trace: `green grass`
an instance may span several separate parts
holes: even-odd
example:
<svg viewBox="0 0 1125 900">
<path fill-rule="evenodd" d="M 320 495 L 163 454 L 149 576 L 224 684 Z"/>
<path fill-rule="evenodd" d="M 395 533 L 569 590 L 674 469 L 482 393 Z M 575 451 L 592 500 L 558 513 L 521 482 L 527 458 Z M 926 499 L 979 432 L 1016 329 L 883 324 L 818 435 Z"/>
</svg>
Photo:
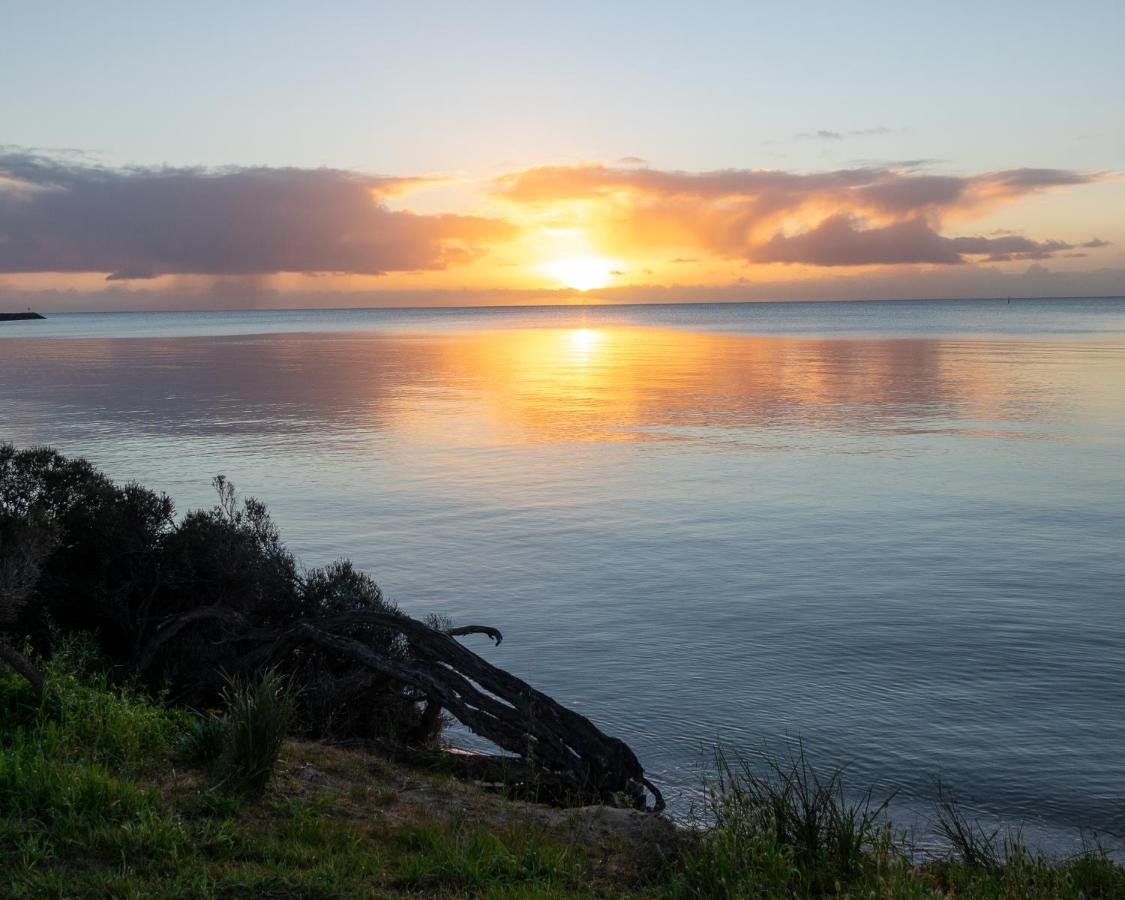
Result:
<svg viewBox="0 0 1125 900">
<path fill-rule="evenodd" d="M 182 770 L 184 751 L 197 727 L 190 716 L 165 708 L 97 676 L 89 682 L 58 664 L 48 667 L 48 689 L 41 701 L 17 677 L 0 674 L 0 862 L 8 897 L 236 897 L 479 896 L 516 897 L 592 895 L 590 859 L 545 828 L 527 824 L 497 827 L 446 818 L 388 824 L 373 816 L 354 815 L 356 807 L 377 808 L 388 801 L 384 789 L 350 781 L 339 799 L 329 792 L 309 797 L 270 792 L 259 803 L 222 789 L 210 772 Z M 236 689 L 230 733 L 254 747 L 246 755 L 252 764 L 260 744 L 271 757 L 276 711 L 261 692 L 277 697 L 276 684 Z M 267 726 L 254 722 L 263 715 L 270 716 Z M 337 801 L 349 807 L 350 814 L 341 814 Z"/>
<path fill-rule="evenodd" d="M 878 893 L 891 880 L 914 873 L 898 846 L 883 815 L 890 798 L 874 801 L 869 791 L 853 797 L 846 789 L 841 769 L 822 775 L 812 768 L 801 746 L 789 757 L 767 757 L 757 765 L 745 758 L 730 759 L 720 748 L 715 755 L 714 775 L 705 782 L 706 818 L 711 824 L 685 854 L 679 871 L 672 878 L 671 892 L 674 896 L 698 898 L 801 896 L 830 896 L 855 890 Z"/>
<path fill-rule="evenodd" d="M 0 804 L 3 847 L 16 846 L 27 860 L 53 857 L 60 847 L 127 839 L 137 828 L 155 828 L 158 820 L 166 819 L 159 796 L 133 779 L 164 765 L 188 718 L 183 714 L 163 708 L 128 691 L 110 687 L 102 676 L 89 683 L 57 664 L 49 667 L 46 692 L 40 699 L 15 676 L 0 678 Z"/>
<path fill-rule="evenodd" d="M 48 667 L 48 689 L 41 701 L 14 676 L 0 676 L 0 894 L 14 897 L 280 897 L 701 898 L 796 897 L 1125 898 L 1125 872 L 1096 849 L 1054 865 L 1009 836 L 1000 838 L 975 830 L 950 800 L 944 815 L 954 832 L 991 840 L 985 847 L 961 846 L 962 855 L 917 866 L 901 849 L 883 815 L 883 801 L 846 789 L 842 773 L 817 774 L 799 754 L 755 765 L 720 756 L 707 789 L 710 826 L 684 839 L 682 851 L 661 860 L 610 836 L 593 843 L 576 840 L 563 828 L 534 823 L 514 804 L 361 754 L 315 745 L 289 745 L 277 767 L 280 774 L 258 799 L 217 787 L 213 771 L 185 763 L 184 745 L 191 745 L 195 721 L 63 659 Z M 399 802 L 398 797 L 409 783 L 457 801 L 442 813 Z M 224 741 L 206 736 L 213 754 L 220 753 Z"/>
<path fill-rule="evenodd" d="M 466 822 L 413 823 L 389 827 L 337 817 L 312 802 L 267 802 L 258 808 L 191 822 L 185 816 L 173 821 L 136 819 L 95 841 L 83 841 L 83 853 L 45 853 L 40 845 L 26 844 L 8 856 L 14 896 L 78 896 L 205 897 L 510 896 L 593 896 L 588 864 L 573 848 L 541 828 L 496 829 Z"/>
</svg>

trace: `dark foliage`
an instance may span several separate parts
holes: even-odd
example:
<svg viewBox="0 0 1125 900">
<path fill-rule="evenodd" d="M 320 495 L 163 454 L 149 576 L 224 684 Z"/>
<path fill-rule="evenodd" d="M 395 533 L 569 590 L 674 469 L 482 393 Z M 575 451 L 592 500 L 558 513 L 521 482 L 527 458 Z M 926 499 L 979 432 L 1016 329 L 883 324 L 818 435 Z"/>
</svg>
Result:
<svg viewBox="0 0 1125 900">
<path fill-rule="evenodd" d="M 15 640 L 27 639 L 45 656 L 61 636 L 91 633 L 102 656 L 123 676 L 139 676 L 177 702 L 203 709 L 218 704 L 228 678 L 255 678 L 267 662 L 221 622 L 202 622 L 161 647 L 159 655 L 141 665 L 146 647 L 162 623 L 202 607 L 222 606 L 260 627 L 282 627 L 296 621 L 354 611 L 397 612 L 372 580 L 345 561 L 303 572 L 284 546 L 264 504 L 252 498 L 239 502 L 232 485 L 220 476 L 215 481 L 219 501 L 213 509 L 189 512 L 177 523 L 171 499 L 135 484 L 117 486 L 83 459 L 69 459 L 46 447 L 21 451 L 0 443 L 0 575 L 7 572 L 13 589 L 0 597 L 0 625 Z M 423 709 L 416 692 L 323 647 L 292 654 L 278 665 L 299 699 L 294 725 L 308 736 L 428 740 L 435 736 L 440 723 Z M 354 634 L 387 655 L 408 662 L 409 648 L 394 632 L 363 625 Z"/>
<path fill-rule="evenodd" d="M 48 650 L 52 623 L 62 635 L 86 630 L 94 633 L 109 658 L 125 662 L 143 640 L 160 580 L 160 552 L 163 540 L 173 529 L 173 507 L 170 499 L 133 484 L 118 487 L 84 460 L 70 460 L 47 447 L 18 452 L 10 445 L 0 444 L 0 514 L 38 521 L 52 535 L 53 549 L 41 565 L 38 581 L 17 624 L 42 652 Z"/>
</svg>

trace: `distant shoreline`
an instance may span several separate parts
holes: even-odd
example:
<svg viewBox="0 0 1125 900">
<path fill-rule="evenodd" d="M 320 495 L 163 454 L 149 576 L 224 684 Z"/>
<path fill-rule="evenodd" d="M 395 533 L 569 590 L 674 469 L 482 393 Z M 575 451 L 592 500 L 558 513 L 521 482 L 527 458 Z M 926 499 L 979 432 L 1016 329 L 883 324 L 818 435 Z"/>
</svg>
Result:
<svg viewBox="0 0 1125 900">
<path fill-rule="evenodd" d="M 27 311 L 29 312 L 11 313 L 0 313 L 0 322 L 5 321 L 36 320 L 41 320 L 47 318 L 39 313 Z"/>
<path fill-rule="evenodd" d="M 64 315 L 81 314 L 126 314 L 149 313 L 172 314 L 329 312 L 416 312 L 423 313 L 467 311 L 550 310 L 574 310 L 712 306 L 803 305 L 832 305 L 916 303 L 1006 303 L 1008 296 L 950 297 L 932 297 L 808 299 L 767 299 L 653 300 L 642 302 L 609 301 L 595 297 L 575 302 L 551 303 L 506 303 L 457 305 L 435 304 L 428 305 L 280 306 L 179 307 L 157 308 L 132 307 L 128 308 L 64 308 L 49 310 L 54 314 Z M 1102 294 L 1098 295 L 1066 295 L 1023 297 L 1012 295 L 1011 302 L 1111 300 L 1125 300 L 1125 294 Z"/>
</svg>

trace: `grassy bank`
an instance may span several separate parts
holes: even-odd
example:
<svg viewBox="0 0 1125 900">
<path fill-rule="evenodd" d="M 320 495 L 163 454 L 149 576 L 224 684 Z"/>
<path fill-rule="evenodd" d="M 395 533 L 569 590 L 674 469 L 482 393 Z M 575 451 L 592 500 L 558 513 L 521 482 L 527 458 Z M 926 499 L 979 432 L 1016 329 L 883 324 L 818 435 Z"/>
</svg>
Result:
<svg viewBox="0 0 1125 900">
<path fill-rule="evenodd" d="M 871 799 L 846 800 L 838 778 L 820 779 L 800 762 L 761 774 L 737 764 L 721 765 L 709 788 L 716 826 L 686 834 L 642 812 L 606 809 L 561 810 L 513 801 L 439 772 L 410 769 L 361 752 L 310 742 L 286 742 L 261 791 L 246 790 L 223 777 L 221 765 L 200 762 L 200 727 L 194 716 L 109 683 L 73 655 L 61 654 L 47 669 L 47 689 L 41 699 L 17 676 L 0 676 L 0 882 L 12 897 L 460 897 L 772 897 L 776 896 L 975 897 L 1125 897 L 1125 872 L 1095 851 L 1055 865 L 1015 845 L 1000 854 L 971 835 L 964 849 L 979 855 L 915 865 L 902 853 Z M 220 740 L 211 758 L 223 759 Z"/>
</svg>

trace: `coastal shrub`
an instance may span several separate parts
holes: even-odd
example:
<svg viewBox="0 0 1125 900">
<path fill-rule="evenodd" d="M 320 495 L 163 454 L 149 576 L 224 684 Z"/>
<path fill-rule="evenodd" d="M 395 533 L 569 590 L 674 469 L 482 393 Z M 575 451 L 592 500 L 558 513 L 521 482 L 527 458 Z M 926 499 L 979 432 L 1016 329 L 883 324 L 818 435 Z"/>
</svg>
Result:
<svg viewBox="0 0 1125 900">
<path fill-rule="evenodd" d="M 161 575 L 155 608 L 161 621 L 203 607 L 216 607 L 259 624 L 279 624 L 299 617 L 300 578 L 294 558 L 286 551 L 264 505 L 250 498 L 239 504 L 231 484 L 221 477 L 214 480 L 220 502 L 212 509 L 189 512 L 161 541 Z M 225 687 L 225 675 L 250 677 L 258 666 L 246 658 L 246 647 L 226 639 L 230 624 L 218 621 L 200 623 L 166 644 L 146 674 L 152 685 L 166 684 L 174 701 L 201 709 L 217 704 Z"/>
<path fill-rule="evenodd" d="M 39 510 L 18 511 L 0 504 L 0 629 L 6 631 L 20 619 L 24 607 L 39 579 L 42 563 L 53 548 L 55 536 L 48 520 Z"/>
<path fill-rule="evenodd" d="M 120 488 L 83 459 L 69 459 L 47 447 L 17 451 L 9 444 L 0 444 L 0 514 L 33 523 L 50 538 L 50 550 L 40 562 L 35 584 L 14 627 L 21 636 L 30 636 L 38 652 L 49 653 L 52 633 L 93 632 L 110 658 L 126 658 L 144 637 L 158 579 L 160 542 L 174 524 L 172 500 L 131 483 Z"/>
<path fill-rule="evenodd" d="M 419 706 L 416 692 L 372 671 L 357 668 L 351 660 L 326 648 L 306 649 L 294 674 L 301 688 L 298 728 L 310 736 L 354 737 L 393 742 L 403 742 L 418 746 L 432 743 L 440 731 L 441 720 L 426 715 Z M 375 581 L 344 559 L 306 572 L 300 584 L 301 615 L 311 618 L 361 611 L 397 613 L 398 607 L 385 598 Z M 348 633 L 391 660 L 410 662 L 411 650 L 401 634 L 376 625 L 351 626 Z"/>
<path fill-rule="evenodd" d="M 359 610 L 397 612 L 372 579 L 343 560 L 321 568 L 302 570 L 284 545 L 265 505 L 253 498 L 240 499 L 228 480 L 216 477 L 217 504 L 211 509 L 191 511 L 176 522 L 171 499 L 135 484 L 118 486 L 83 459 L 68 459 L 48 447 L 22 450 L 0 443 L 0 592 L 6 557 L 19 595 L 5 626 L 0 608 L 0 647 L 6 660 L 12 647 L 26 642 L 44 657 L 75 633 L 88 633 L 115 680 L 141 678 L 152 693 L 163 692 L 170 702 L 197 709 L 212 708 L 221 701 L 227 675 L 252 682 L 271 661 L 232 637 L 228 622 L 199 620 L 150 655 L 145 652 L 152 639 L 171 618 L 215 608 L 252 625 L 273 628 Z M 325 647 L 272 661 L 290 685 L 300 689 L 291 727 L 305 736 L 429 743 L 440 732 L 441 717 L 426 713 L 416 690 L 372 671 Z M 410 662 L 410 649 L 398 634 L 373 626 L 354 626 L 354 634 L 394 660 Z"/>
<path fill-rule="evenodd" d="M 224 691 L 226 710 L 222 719 L 221 746 L 215 764 L 220 786 L 229 792 L 259 798 L 274 775 L 283 742 L 287 734 L 293 706 L 292 697 L 280 675 L 274 670 L 267 670 L 251 683 L 232 677 Z"/>
<path fill-rule="evenodd" d="M 164 539 L 161 562 L 165 570 L 161 609 L 166 614 L 185 612 L 200 605 L 199 591 L 204 590 L 207 604 L 221 606 L 249 617 L 260 615 L 295 614 L 299 612 L 300 583 L 296 562 L 281 542 L 280 535 L 264 504 L 251 497 L 240 502 L 233 486 L 220 475 L 212 481 L 219 499 L 214 509 L 190 511 Z"/>
</svg>

